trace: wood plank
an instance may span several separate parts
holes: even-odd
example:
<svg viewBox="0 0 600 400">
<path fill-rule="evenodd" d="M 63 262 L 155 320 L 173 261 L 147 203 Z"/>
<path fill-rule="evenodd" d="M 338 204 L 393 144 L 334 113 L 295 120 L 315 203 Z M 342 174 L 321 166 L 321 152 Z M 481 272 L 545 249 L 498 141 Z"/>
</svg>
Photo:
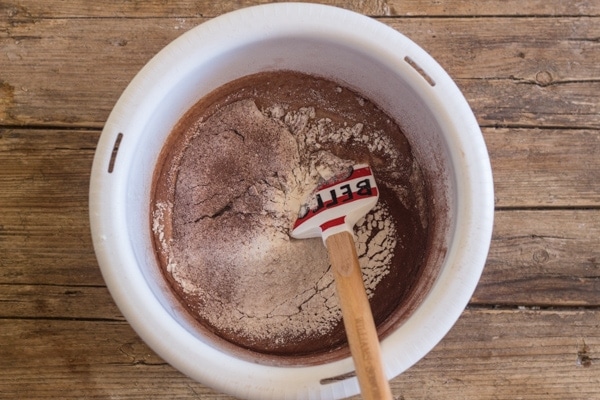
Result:
<svg viewBox="0 0 600 400">
<path fill-rule="evenodd" d="M 380 20 L 410 37 L 436 58 L 455 80 L 471 104 L 480 123 L 485 126 L 540 127 L 570 127 L 598 129 L 600 125 L 600 103 L 596 95 L 600 90 L 600 64 L 596 61 L 600 46 L 600 18 L 564 18 L 388 18 Z M 180 34 L 206 20 L 202 18 L 125 19 L 121 18 L 83 19 L 74 18 L 27 21 L 0 22 L 0 46 L 7 61 L 0 76 L 0 125 L 27 125 L 101 127 L 122 91 L 137 72 L 155 53 Z"/>
<path fill-rule="evenodd" d="M 456 79 L 474 79 L 487 80 L 510 79 L 516 83 L 536 85 L 542 87 L 585 81 L 597 81 L 600 76 L 600 67 L 597 62 L 597 53 L 600 46 L 600 28 L 596 18 L 581 17 L 541 18 L 526 17 L 521 18 L 383 18 L 379 20 L 410 37 L 427 51 Z"/>
<path fill-rule="evenodd" d="M 44 318 L 92 320 L 121 321 L 125 319 L 116 306 L 104 284 L 97 286 L 85 286 L 77 284 L 67 285 L 37 284 L 26 285 L 9 283 L 10 284 L 0 284 L 0 319 L 14 318 L 19 319 L 33 319 Z"/>
<path fill-rule="evenodd" d="M 467 310 L 457 324 L 435 349 L 414 368 L 394 381 L 394 386 L 405 399 L 462 399 L 466 400 L 495 399 L 588 399 L 597 398 L 596 390 L 600 381 L 598 356 L 600 319 L 597 311 L 525 311 Z"/>
<path fill-rule="evenodd" d="M 552 17 L 567 16 L 600 16 L 600 4 L 596 1 L 576 1 L 566 2 L 558 0 L 545 1 L 541 0 L 530 1 L 510 0 L 479 0 L 475 2 L 468 0 L 448 0 L 444 1 L 434 0 L 388 0 L 387 4 L 391 15 L 436 16 L 544 16 Z"/>
<path fill-rule="evenodd" d="M 472 304 L 505 305 L 554 306 L 600 306 L 600 210 L 562 210 L 558 211 L 513 210 L 496 212 L 492 243 L 486 266 L 478 286 L 472 299 Z"/>
<path fill-rule="evenodd" d="M 528 18 L 482 18 L 470 19 L 458 18 L 435 20 L 424 18 L 411 20 L 395 19 L 384 21 L 394 28 L 410 37 L 432 55 L 447 71 L 464 93 L 480 123 L 485 126 L 544 127 L 589 127 L 595 129 L 600 128 L 600 102 L 596 93 L 600 92 L 600 66 L 597 55 L 600 50 L 600 24 L 589 18 L 554 18 L 550 19 Z"/>
<path fill-rule="evenodd" d="M 442 2 L 434 0 L 370 0 L 358 1 L 336 0 L 318 0 L 313 2 L 336 6 L 373 16 L 552 16 L 600 16 L 600 4 L 596 1 L 565 2 L 560 0 L 536 1 L 528 1 L 510 0 L 499 2 L 495 0 L 481 0 L 475 3 L 467 0 L 450 0 Z M 0 14 L 14 19 L 39 18 L 57 18 L 112 17 L 116 16 L 142 18 L 164 17 L 165 15 L 183 17 L 212 17 L 247 6 L 270 3 L 264 0 L 224 0 L 218 1 L 200 0 L 196 1 L 184 0 L 173 3 L 156 0 L 148 0 L 141 2 L 117 2 L 106 0 L 99 0 L 92 3 L 84 0 L 72 0 L 67 3 L 59 0 L 48 0 L 44 2 L 33 0 L 13 1 L 0 4 Z"/>
<path fill-rule="evenodd" d="M 0 192 L 0 207 L 6 209 L 16 208 L 21 209 L 30 207 L 39 209 L 47 207 L 67 209 L 71 212 L 86 210 L 88 197 L 89 179 L 94 152 L 100 135 L 100 131 L 37 130 L 15 129 L 0 129 L 0 184 L 7 189 Z"/>
<path fill-rule="evenodd" d="M 597 129 L 600 125 L 600 104 L 597 100 L 596 94 L 600 91 L 600 81 L 578 81 L 548 86 L 543 86 L 528 84 L 522 84 L 517 81 L 501 79 L 456 80 L 464 95 L 471 106 L 480 125 L 497 127 L 560 128 L 566 127 L 584 129 Z"/>
<path fill-rule="evenodd" d="M 559 206 L 580 207 L 600 207 L 600 134 L 600 130 L 517 129 L 500 129 L 484 128 L 483 132 L 490 156 L 494 178 L 495 194 L 495 203 L 497 207 L 555 207 Z"/>
<path fill-rule="evenodd" d="M 4 66 L 0 81 L 2 100 L 0 104 L 0 124 L 10 125 L 90 126 L 101 127 L 122 91 L 143 65 L 157 52 L 174 38 L 204 20 L 188 22 L 176 19 L 154 21 L 113 19 L 105 20 L 51 19 L 38 22 L 20 22 L 5 28 L 5 32 L 0 28 L 0 46 L 9 62 Z"/>
<path fill-rule="evenodd" d="M 99 135 L 99 131 L 60 131 L 0 129 L 0 240 L 0 283 L 21 284 L 46 284 L 104 286 L 92 247 L 88 218 L 88 202 L 89 178 L 93 156 Z"/>
<path fill-rule="evenodd" d="M 213 17 L 245 7 L 264 4 L 274 2 L 265 0 L 223 0 L 219 1 L 201 0 L 197 1 L 189 0 L 174 2 L 165 2 L 161 0 L 148 0 L 141 2 L 117 2 L 106 0 L 101 0 L 91 3 L 84 0 L 69 1 L 68 4 L 58 1 L 50 1 L 42 3 L 32 0 L 21 0 L 17 3 L 3 5 L 4 14 L 13 19 L 48 18 L 73 18 L 104 17 L 152 18 L 168 16 L 173 17 Z M 390 8 L 386 0 L 365 0 L 359 1 L 337 0 L 318 0 L 312 2 L 339 7 L 372 16 L 390 15 Z"/>
<path fill-rule="evenodd" d="M 2 210 L 0 214 L 2 220 L 0 224 L 0 284 L 21 285 L 43 285 L 80 286 L 104 286 L 104 281 L 99 270 L 92 244 L 87 211 L 69 215 L 67 211 L 57 208 L 52 211 L 36 212 L 26 209 L 10 211 Z M 41 298 L 49 294 L 40 287 L 37 292 Z M 71 289 L 65 289 L 66 293 Z"/>
<path fill-rule="evenodd" d="M 549 310 L 501 310 L 467 309 L 455 326 L 436 348 L 409 370 L 392 381 L 392 389 L 396 399 L 427 400 L 460 398 L 466 400 L 487 398 L 502 399 L 594 399 L 600 379 L 598 371 L 600 364 L 600 310 L 553 311 Z M 52 320 L 0 319 L 0 389 L 2 398 L 49 399 L 60 393 L 61 399 L 101 398 L 138 399 L 231 399 L 187 378 L 172 368 L 146 346 L 125 322 Z"/>
</svg>

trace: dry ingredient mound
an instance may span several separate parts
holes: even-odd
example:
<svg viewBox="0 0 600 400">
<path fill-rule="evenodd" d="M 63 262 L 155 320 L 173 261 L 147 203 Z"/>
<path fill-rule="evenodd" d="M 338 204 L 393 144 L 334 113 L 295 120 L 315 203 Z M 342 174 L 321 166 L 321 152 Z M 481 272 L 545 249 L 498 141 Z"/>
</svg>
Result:
<svg viewBox="0 0 600 400">
<path fill-rule="evenodd" d="M 400 273 L 394 271 L 394 262 L 407 244 L 407 230 L 397 229 L 398 211 L 391 208 L 390 197 L 404 208 L 413 208 L 408 226 L 422 237 L 427 227 L 427 216 L 422 212 L 425 196 L 416 164 L 406 152 L 406 143 L 395 141 L 371 119 L 352 112 L 352 108 L 364 111 L 367 100 L 331 82 L 294 73 L 279 72 L 287 84 L 277 84 L 277 73 L 266 74 L 225 91 L 196 109 L 179 128 L 178 143 L 172 146 L 159 175 L 152 215 L 152 229 L 165 276 L 190 313 L 217 336 L 253 351 L 272 354 L 309 353 L 340 345 L 343 340 L 341 316 L 327 254 L 321 239 L 294 240 L 289 234 L 300 207 L 319 182 L 360 162 L 369 162 L 375 170 L 375 177 L 385 196 L 370 213 L 357 224 L 355 232 L 358 253 L 368 295 L 374 297 L 382 280 L 391 274 L 396 281 Z M 354 104 L 329 109 L 328 95 L 346 99 L 350 93 Z M 311 89 L 300 102 L 290 89 Z M 384 113 L 376 122 L 391 125 Z M 313 86 L 306 87 L 308 77 Z M 320 92 L 329 88 L 329 95 Z"/>
</svg>

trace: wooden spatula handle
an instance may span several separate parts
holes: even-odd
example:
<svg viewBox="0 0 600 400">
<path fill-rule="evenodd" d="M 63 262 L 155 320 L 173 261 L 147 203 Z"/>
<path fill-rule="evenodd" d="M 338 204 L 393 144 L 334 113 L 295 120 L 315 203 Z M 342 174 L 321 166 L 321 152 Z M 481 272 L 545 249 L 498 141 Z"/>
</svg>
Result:
<svg viewBox="0 0 600 400">
<path fill-rule="evenodd" d="M 358 260 L 355 244 L 352 234 L 348 232 L 341 232 L 328 237 L 326 243 L 335 279 L 336 287 L 348 340 L 363 398 L 367 400 L 392 400 L 391 391 L 383 370 L 380 346 L 371 310 L 366 293 Z"/>
</svg>

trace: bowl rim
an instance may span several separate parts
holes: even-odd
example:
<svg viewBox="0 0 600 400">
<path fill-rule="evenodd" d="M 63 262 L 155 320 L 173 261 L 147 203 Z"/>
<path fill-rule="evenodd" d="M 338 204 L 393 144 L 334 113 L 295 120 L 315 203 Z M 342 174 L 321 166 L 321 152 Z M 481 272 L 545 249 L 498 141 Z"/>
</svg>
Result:
<svg viewBox="0 0 600 400">
<path fill-rule="evenodd" d="M 108 289 L 124 316 L 138 334 L 159 356 L 190 377 L 217 390 L 242 398 L 342 398 L 359 393 L 357 379 L 351 378 L 323 385 L 319 382 L 324 378 L 346 374 L 354 369 L 351 358 L 346 358 L 321 365 L 286 367 L 256 364 L 224 353 L 201 341 L 173 321 L 170 312 L 159 303 L 137 266 L 138 262 L 127 236 L 128 231 L 126 209 L 129 161 L 126 154 L 141 137 L 141 132 L 131 135 L 131 108 L 148 102 L 147 93 L 157 92 L 170 82 L 160 80 L 165 69 L 178 70 L 177 61 L 201 47 L 232 46 L 250 32 L 257 38 L 290 33 L 301 35 L 308 31 L 313 35 L 338 33 L 359 43 L 365 43 L 391 57 L 415 60 L 435 82 L 433 86 L 424 79 L 417 79 L 414 83 L 418 90 L 444 106 L 435 111 L 441 120 L 455 128 L 452 140 L 457 147 L 454 160 L 462 174 L 457 183 L 459 192 L 465 194 L 456 205 L 457 218 L 461 223 L 454 226 L 456 236 L 461 239 L 448 252 L 444 269 L 423 302 L 405 323 L 381 342 L 385 372 L 390 379 L 403 372 L 423 357 L 443 338 L 463 312 L 475 289 L 486 261 L 492 232 L 494 208 L 493 183 L 489 158 L 480 128 L 470 107 L 455 83 L 430 55 L 405 36 L 388 26 L 367 16 L 336 7 L 306 3 L 273 3 L 240 9 L 204 22 L 171 42 L 143 67 L 120 97 L 109 116 L 98 143 L 93 163 L 90 184 L 90 224 L 95 252 Z M 127 140 L 120 144 L 117 156 L 115 143 L 123 131 L 127 131 Z M 107 173 L 107 165 L 118 161 L 120 169 Z"/>
</svg>

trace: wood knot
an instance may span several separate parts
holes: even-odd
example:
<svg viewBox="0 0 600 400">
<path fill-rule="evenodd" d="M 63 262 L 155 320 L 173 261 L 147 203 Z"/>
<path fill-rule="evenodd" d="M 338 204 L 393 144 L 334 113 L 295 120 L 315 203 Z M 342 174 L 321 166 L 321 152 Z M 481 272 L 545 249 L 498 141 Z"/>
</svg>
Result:
<svg viewBox="0 0 600 400">
<path fill-rule="evenodd" d="M 583 367 L 587 367 L 585 368 L 591 367 L 593 362 L 593 358 L 589 355 L 589 347 L 584 341 L 583 345 L 577 353 L 577 365 Z"/>
<path fill-rule="evenodd" d="M 541 71 L 536 74 L 536 82 L 541 86 L 546 86 L 552 83 L 553 82 L 553 78 L 550 72 L 546 71 Z"/>
<path fill-rule="evenodd" d="M 534 250 L 532 257 L 535 262 L 539 264 L 545 263 L 549 260 L 550 256 L 548 252 L 544 249 L 539 249 L 535 251 Z"/>
</svg>

